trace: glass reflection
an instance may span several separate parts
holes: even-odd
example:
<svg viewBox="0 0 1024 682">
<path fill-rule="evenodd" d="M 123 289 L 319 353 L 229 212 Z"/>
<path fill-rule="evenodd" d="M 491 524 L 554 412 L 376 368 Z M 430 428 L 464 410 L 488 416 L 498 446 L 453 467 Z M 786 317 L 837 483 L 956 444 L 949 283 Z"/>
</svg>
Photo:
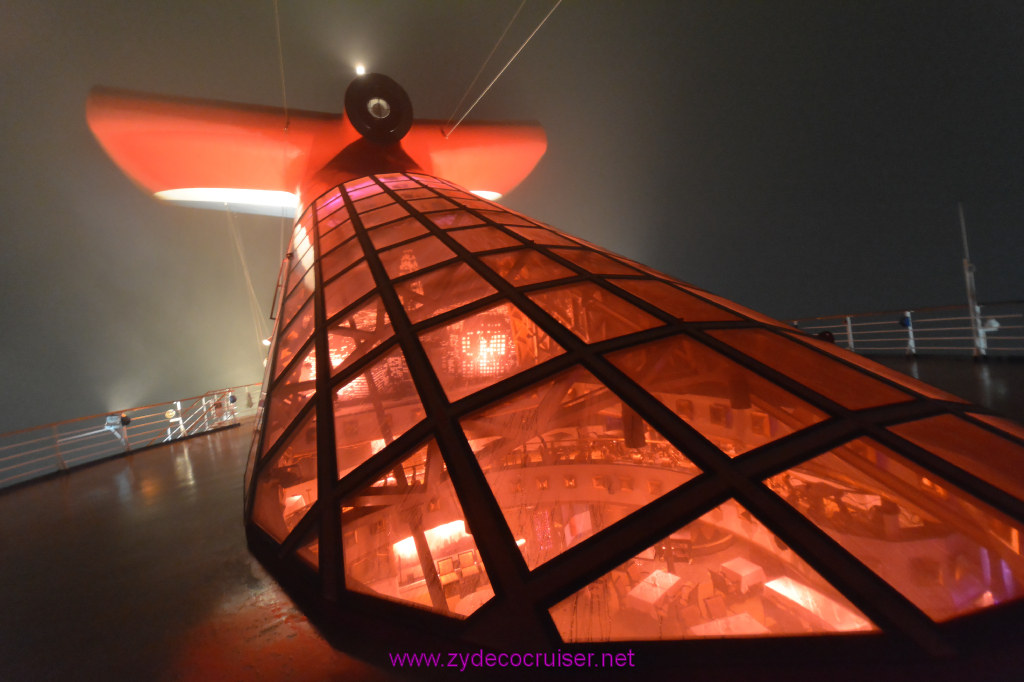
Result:
<svg viewBox="0 0 1024 682">
<path fill-rule="evenodd" d="M 550 613 L 563 639 L 571 642 L 777 636 L 816 633 L 841 633 L 876 630 L 875 626 L 805 562 L 739 504 L 731 500 L 660 541 L 551 608 Z"/>
<path fill-rule="evenodd" d="M 432 441 L 375 483 L 343 500 L 342 527 L 346 587 L 354 591 L 409 603 L 456 618 L 467 617 L 493 596 L 493 590 L 436 444 Z"/>
<path fill-rule="evenodd" d="M 941 621 L 1020 595 L 1024 589 L 1024 563 L 1020 551 L 1020 525 L 942 479 L 871 440 L 863 438 L 821 455 L 765 482 L 783 498 L 935 620 Z"/>
<path fill-rule="evenodd" d="M 607 355 L 609 360 L 729 456 L 736 456 L 824 419 L 825 414 L 772 383 L 687 336 L 678 336 Z"/>
<path fill-rule="evenodd" d="M 699 469 L 586 370 L 576 368 L 514 395 L 494 407 L 490 407 L 463 420 L 463 429 L 508 523 L 530 568 L 534 568 L 624 517 L 641 506 L 698 475 Z"/>
<path fill-rule="evenodd" d="M 315 414 L 311 413 L 284 446 L 267 464 L 261 472 L 255 493 L 253 512 L 253 520 L 279 543 L 283 541 L 317 498 L 316 427 Z"/>
<path fill-rule="evenodd" d="M 420 336 L 423 347 L 449 399 L 454 401 L 521 371 L 539 364 L 563 352 L 561 348 L 512 303 L 502 303 L 458 319 L 443 326 L 429 330 Z"/>
</svg>

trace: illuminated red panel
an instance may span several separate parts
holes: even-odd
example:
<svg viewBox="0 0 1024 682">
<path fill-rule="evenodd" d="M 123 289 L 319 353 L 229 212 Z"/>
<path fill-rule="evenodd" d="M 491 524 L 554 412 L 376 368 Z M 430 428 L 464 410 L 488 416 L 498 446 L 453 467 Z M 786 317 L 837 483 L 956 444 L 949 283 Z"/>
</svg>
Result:
<svg viewBox="0 0 1024 682">
<path fill-rule="evenodd" d="M 300 193 L 310 200 L 344 180 L 386 170 L 422 170 L 471 189 L 507 194 L 532 171 L 546 150 L 546 137 L 540 125 L 515 123 L 464 123 L 448 139 L 441 133 L 441 121 L 417 121 L 400 144 L 385 147 L 364 141 L 343 114 L 291 110 L 286 117 L 280 108 L 146 94 L 106 88 L 94 88 L 87 101 L 87 121 L 103 148 L 127 175 L 151 193 L 184 188 L 232 188 Z"/>
</svg>

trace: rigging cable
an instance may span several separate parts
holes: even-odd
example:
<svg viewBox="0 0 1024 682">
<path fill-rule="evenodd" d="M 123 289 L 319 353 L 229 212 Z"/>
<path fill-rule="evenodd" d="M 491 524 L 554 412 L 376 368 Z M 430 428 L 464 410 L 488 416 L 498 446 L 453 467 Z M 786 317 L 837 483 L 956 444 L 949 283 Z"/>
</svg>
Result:
<svg viewBox="0 0 1024 682">
<path fill-rule="evenodd" d="M 225 204 L 227 216 L 228 228 L 240 260 L 244 276 L 247 286 L 250 311 L 252 316 L 256 335 L 257 350 L 260 361 L 264 359 L 263 340 L 266 336 L 262 327 L 263 313 L 256 295 L 247 263 L 242 246 L 241 239 L 238 229 L 233 219 L 233 214 L 229 206 Z"/>
<path fill-rule="evenodd" d="M 448 138 L 492 87 L 526 46 L 534 36 L 546 22 L 557 8 L 561 4 L 562 0 L 557 0 L 555 4 L 498 73 L 454 125 L 446 132 L 442 130 L 445 137 Z"/>
<path fill-rule="evenodd" d="M 515 22 L 527 0 L 522 0 L 518 8 L 493 47 L 491 51 L 485 59 L 478 71 L 454 108 L 451 115 L 445 123 L 446 128 L 451 125 L 460 108 L 481 76 L 511 27 Z"/>
<path fill-rule="evenodd" d="M 278 60 L 282 94 L 282 104 L 284 115 L 284 139 L 282 143 L 281 168 L 284 169 L 286 165 L 287 149 L 287 139 L 290 126 L 290 117 L 287 100 L 286 89 L 285 69 L 283 57 L 283 45 L 281 31 L 278 0 L 273 1 Z M 282 214 L 280 222 L 280 258 L 284 258 L 286 251 L 286 218 Z"/>
</svg>

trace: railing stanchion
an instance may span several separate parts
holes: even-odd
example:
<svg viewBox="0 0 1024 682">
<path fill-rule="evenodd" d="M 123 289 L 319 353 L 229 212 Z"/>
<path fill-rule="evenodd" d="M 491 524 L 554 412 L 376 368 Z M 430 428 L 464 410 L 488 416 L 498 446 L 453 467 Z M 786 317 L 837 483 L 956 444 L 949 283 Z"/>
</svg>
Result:
<svg viewBox="0 0 1024 682">
<path fill-rule="evenodd" d="M 845 318 L 845 324 L 847 340 L 847 346 L 850 351 L 855 351 L 855 347 L 852 328 L 851 316 L 847 315 Z"/>
</svg>

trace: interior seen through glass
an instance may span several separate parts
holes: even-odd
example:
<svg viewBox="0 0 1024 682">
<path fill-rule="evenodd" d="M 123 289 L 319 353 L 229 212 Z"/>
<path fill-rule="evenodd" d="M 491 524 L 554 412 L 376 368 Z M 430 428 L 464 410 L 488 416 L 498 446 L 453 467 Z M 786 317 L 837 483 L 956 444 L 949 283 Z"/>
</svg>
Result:
<svg viewBox="0 0 1024 682">
<path fill-rule="evenodd" d="M 871 440 L 863 437 L 769 479 L 767 485 L 935 620 L 940 621 L 1019 596 L 1024 590 L 1024 559 L 1021 555 L 1020 525 L 946 481 Z"/>
<path fill-rule="evenodd" d="M 819 633 L 844 633 L 877 630 L 865 616 L 736 501 L 729 501 L 676 531 L 549 609 L 562 639 L 572 642 L 774 636 Z"/>
</svg>

